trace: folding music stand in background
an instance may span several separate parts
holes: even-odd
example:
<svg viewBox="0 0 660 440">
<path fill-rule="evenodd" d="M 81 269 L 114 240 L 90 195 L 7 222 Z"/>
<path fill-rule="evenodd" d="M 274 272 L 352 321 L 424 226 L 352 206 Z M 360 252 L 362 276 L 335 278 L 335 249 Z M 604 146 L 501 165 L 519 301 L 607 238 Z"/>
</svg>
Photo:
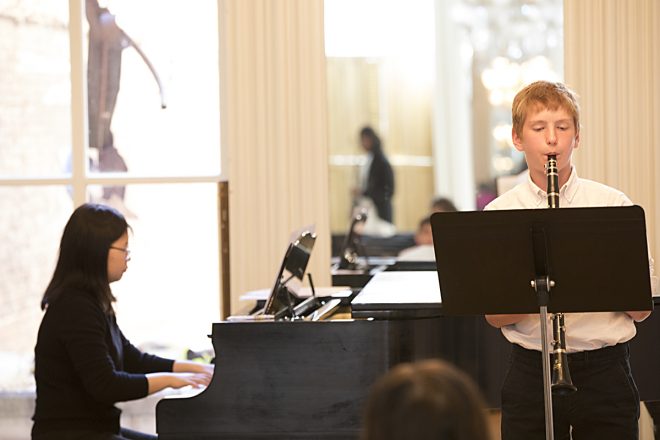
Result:
<svg viewBox="0 0 660 440">
<path fill-rule="evenodd" d="M 431 220 L 443 315 L 466 315 L 540 313 L 543 328 L 546 324 L 545 313 L 626 311 L 653 310 L 652 302 L 644 211 L 640 206 L 614 207 L 513 210 L 474 212 L 434 213 Z M 544 391 L 546 410 L 546 438 L 553 439 L 547 332 L 541 330 L 544 367 Z"/>
</svg>

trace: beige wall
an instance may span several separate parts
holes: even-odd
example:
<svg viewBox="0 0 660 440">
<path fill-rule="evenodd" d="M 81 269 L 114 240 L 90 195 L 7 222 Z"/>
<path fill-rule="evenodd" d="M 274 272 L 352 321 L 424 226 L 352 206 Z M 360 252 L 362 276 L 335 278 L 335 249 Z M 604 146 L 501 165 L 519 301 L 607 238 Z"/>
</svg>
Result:
<svg viewBox="0 0 660 440">
<path fill-rule="evenodd" d="M 656 261 L 660 260 L 660 160 L 660 81 L 657 76 L 660 71 L 660 2 L 655 0 L 615 1 L 603 0 L 565 1 L 565 81 L 580 94 L 582 121 L 581 146 L 576 152 L 576 162 L 581 176 L 599 181 L 620 189 L 645 210 L 651 251 Z"/>
</svg>

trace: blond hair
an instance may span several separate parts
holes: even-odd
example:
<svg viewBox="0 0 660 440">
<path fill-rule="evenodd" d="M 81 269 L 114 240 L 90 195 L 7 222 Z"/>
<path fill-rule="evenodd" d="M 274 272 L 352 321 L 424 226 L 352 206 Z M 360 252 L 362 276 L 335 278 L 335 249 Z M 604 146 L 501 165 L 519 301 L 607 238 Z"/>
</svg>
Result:
<svg viewBox="0 0 660 440">
<path fill-rule="evenodd" d="M 551 110 L 564 109 L 572 116 L 577 134 L 580 130 L 579 113 L 579 106 L 576 94 L 562 83 L 545 81 L 537 81 L 530 84 L 517 93 L 512 104 L 512 120 L 515 133 L 522 138 L 522 131 L 525 120 L 529 112 L 534 109 L 540 107 Z"/>
</svg>

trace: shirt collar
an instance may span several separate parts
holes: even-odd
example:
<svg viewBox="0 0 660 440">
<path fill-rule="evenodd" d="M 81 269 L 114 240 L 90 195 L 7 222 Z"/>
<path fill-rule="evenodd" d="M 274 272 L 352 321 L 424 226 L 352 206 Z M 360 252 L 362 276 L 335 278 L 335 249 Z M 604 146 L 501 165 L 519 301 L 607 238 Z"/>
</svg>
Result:
<svg viewBox="0 0 660 440">
<path fill-rule="evenodd" d="M 560 197 L 563 197 L 571 204 L 577 192 L 579 184 L 576 168 L 572 165 L 571 173 L 568 180 L 560 189 Z M 528 177 L 527 181 L 528 187 L 531 193 L 534 194 L 536 207 L 538 207 L 547 202 L 547 193 L 536 185 L 531 178 L 531 173 L 528 173 Z"/>
<path fill-rule="evenodd" d="M 560 191 L 560 195 L 563 191 L 564 198 L 565 197 L 569 203 L 572 203 L 575 196 L 578 190 L 579 180 L 575 166 L 572 166 L 571 173 L 567 182 Z"/>
</svg>

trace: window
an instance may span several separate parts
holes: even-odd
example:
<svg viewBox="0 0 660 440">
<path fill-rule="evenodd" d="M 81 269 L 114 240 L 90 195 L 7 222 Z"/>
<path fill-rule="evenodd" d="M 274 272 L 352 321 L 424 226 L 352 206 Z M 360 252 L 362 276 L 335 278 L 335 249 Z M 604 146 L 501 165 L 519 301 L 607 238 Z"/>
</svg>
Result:
<svg viewBox="0 0 660 440">
<path fill-rule="evenodd" d="M 206 1 L 184 6 L 174 1 L 86 1 L 86 6 L 61 0 L 50 2 L 16 2 L 2 9 L 0 27 L 5 43 L 2 51 L 0 107 L 0 221 L 4 232 L 0 255 L 0 299 L 4 306 L 0 311 L 0 390 L 31 388 L 33 349 L 41 316 L 39 302 L 54 268 L 62 229 L 74 207 L 88 200 L 113 205 L 125 214 L 133 230 L 129 269 L 122 280 L 113 284 L 119 323 L 130 341 L 155 353 L 181 358 L 187 349 L 210 350 L 210 326 L 220 318 L 219 291 L 218 182 L 223 179 L 220 149 L 217 2 Z"/>
</svg>

